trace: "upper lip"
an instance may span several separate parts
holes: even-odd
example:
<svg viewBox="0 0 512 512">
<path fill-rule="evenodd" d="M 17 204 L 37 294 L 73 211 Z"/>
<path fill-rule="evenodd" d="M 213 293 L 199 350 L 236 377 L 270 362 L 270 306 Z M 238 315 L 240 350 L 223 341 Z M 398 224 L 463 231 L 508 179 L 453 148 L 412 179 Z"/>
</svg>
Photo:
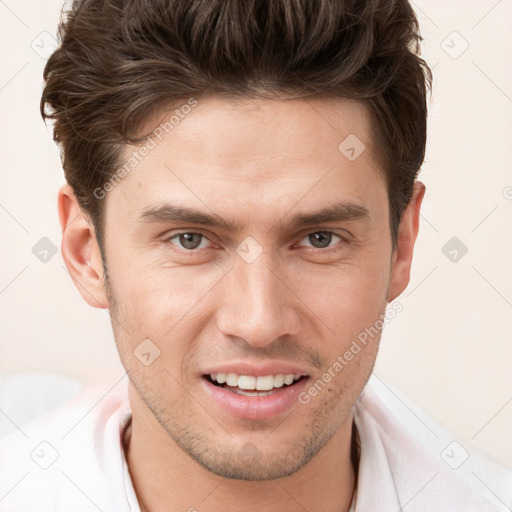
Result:
<svg viewBox="0 0 512 512">
<path fill-rule="evenodd" d="M 291 374 L 304 376 L 308 376 L 309 372 L 304 368 L 291 363 L 278 361 L 266 362 L 259 362 L 239 361 L 215 365 L 207 368 L 200 375 L 220 374 L 218 373 L 254 376 L 264 376 L 282 374 L 286 375 Z"/>
</svg>

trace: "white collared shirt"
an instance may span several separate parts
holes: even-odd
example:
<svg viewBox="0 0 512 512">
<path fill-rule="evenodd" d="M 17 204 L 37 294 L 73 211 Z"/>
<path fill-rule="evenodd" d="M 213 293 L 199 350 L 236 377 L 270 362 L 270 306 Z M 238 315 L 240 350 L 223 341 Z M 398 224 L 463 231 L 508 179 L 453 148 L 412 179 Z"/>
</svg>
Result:
<svg viewBox="0 0 512 512">
<path fill-rule="evenodd" d="M 351 511 L 356 512 L 428 512 L 434 511 L 461 512 L 512 511 L 512 472 L 478 450 L 463 443 L 377 376 L 373 374 L 353 409 L 361 444 L 357 489 Z M 122 438 L 132 416 L 127 391 L 128 379 L 124 379 L 108 392 L 101 386 L 88 387 L 71 400 L 51 413 L 23 427 L 21 431 L 0 440 L 0 512 L 140 512 L 122 446 Z M 190 507 L 200 508 L 199 504 L 190 503 Z"/>
</svg>

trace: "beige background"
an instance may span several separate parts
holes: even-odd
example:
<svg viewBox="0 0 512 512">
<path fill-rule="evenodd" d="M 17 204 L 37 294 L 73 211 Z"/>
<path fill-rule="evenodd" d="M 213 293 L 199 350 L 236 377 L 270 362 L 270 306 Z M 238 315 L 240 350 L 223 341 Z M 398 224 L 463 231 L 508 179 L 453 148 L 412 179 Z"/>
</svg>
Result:
<svg viewBox="0 0 512 512">
<path fill-rule="evenodd" d="M 428 186 L 410 286 L 399 299 L 405 309 L 386 327 L 375 373 L 398 387 L 452 431 L 512 468 L 512 333 L 512 155 L 511 146 L 512 124 L 512 2 L 508 0 L 424 0 L 415 4 L 425 40 L 424 56 L 434 68 L 435 82 L 431 103 L 427 156 L 420 178 Z M 54 0 L 1 0 L 0 5 L 0 136 L 1 166 L 0 225 L 2 232 L 0 258 L 0 371 L 4 373 L 33 370 L 61 372 L 91 382 L 100 378 L 116 382 L 124 373 L 117 356 L 107 311 L 89 308 L 73 286 L 59 253 L 44 264 L 35 257 L 31 248 L 44 236 L 59 247 L 61 235 L 56 210 L 56 191 L 63 180 L 58 152 L 38 113 L 45 53 L 51 46 L 62 2 Z M 457 237 L 469 251 L 454 264 L 441 250 L 452 237 Z"/>
</svg>

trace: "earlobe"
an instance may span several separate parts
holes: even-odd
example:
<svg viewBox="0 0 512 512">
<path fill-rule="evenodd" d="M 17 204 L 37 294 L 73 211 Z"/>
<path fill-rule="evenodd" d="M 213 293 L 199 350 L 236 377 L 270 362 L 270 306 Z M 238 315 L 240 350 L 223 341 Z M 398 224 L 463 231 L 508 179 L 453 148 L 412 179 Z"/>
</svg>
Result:
<svg viewBox="0 0 512 512">
<path fill-rule="evenodd" d="M 421 204 L 426 190 L 425 185 L 419 181 L 415 181 L 414 185 L 412 198 L 402 216 L 398 233 L 397 246 L 393 258 L 388 296 L 388 302 L 395 300 L 405 289 L 409 282 L 414 247 L 419 229 L 419 221 Z"/>
<path fill-rule="evenodd" d="M 108 307 L 108 300 L 105 292 L 102 260 L 93 225 L 81 210 L 71 186 L 66 183 L 58 192 L 58 209 L 60 224 L 63 232 L 61 248 L 63 259 L 74 283 L 85 301 L 93 307 L 104 309 Z"/>
</svg>

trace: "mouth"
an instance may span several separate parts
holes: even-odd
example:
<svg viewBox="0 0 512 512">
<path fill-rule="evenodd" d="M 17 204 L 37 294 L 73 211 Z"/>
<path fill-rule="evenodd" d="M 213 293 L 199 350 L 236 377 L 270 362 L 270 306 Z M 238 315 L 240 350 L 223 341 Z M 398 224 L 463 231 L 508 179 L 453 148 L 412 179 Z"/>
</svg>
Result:
<svg viewBox="0 0 512 512">
<path fill-rule="evenodd" d="M 289 413 L 299 402 L 298 397 L 305 388 L 309 379 L 309 375 L 293 374 L 246 375 L 230 373 L 209 373 L 201 375 L 201 388 L 213 408 L 211 414 L 217 415 L 215 408 L 222 412 L 223 419 L 226 413 L 231 417 L 247 421 L 258 421 L 269 420 Z"/>
<path fill-rule="evenodd" d="M 285 389 L 292 387 L 302 380 L 307 379 L 308 375 L 292 374 L 277 374 L 273 375 L 259 376 L 218 373 L 204 375 L 205 379 L 216 387 L 219 387 L 236 394 L 251 397 L 268 396 Z"/>
</svg>

